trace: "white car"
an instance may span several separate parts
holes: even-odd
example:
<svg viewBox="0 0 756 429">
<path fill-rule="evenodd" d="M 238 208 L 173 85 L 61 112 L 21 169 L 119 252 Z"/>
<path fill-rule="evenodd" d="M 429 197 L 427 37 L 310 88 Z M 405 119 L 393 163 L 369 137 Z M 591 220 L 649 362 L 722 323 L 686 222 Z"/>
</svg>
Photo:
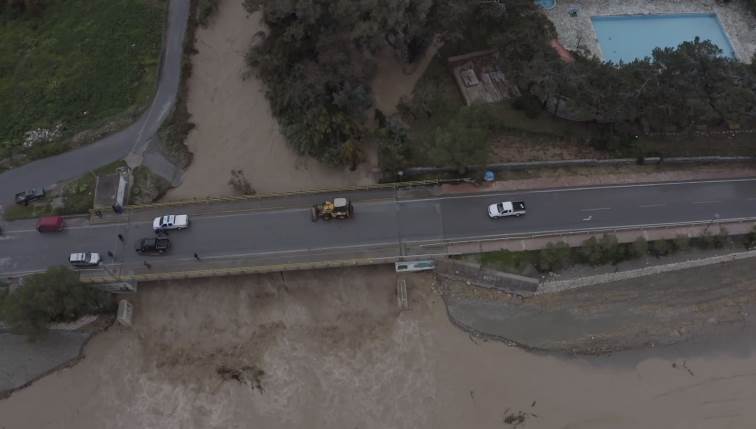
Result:
<svg viewBox="0 0 756 429">
<path fill-rule="evenodd" d="M 76 267 L 95 267 L 99 265 L 101 260 L 99 253 L 89 252 L 76 252 L 70 254 L 69 259 L 70 264 Z"/>
<path fill-rule="evenodd" d="M 153 231 L 158 232 L 172 230 L 178 230 L 185 229 L 189 227 L 189 219 L 188 215 L 166 215 L 164 216 L 155 218 L 153 221 Z"/>
<path fill-rule="evenodd" d="M 517 217 L 525 214 L 526 210 L 525 203 L 521 201 L 506 201 L 503 202 L 492 204 L 488 206 L 488 214 L 490 218 L 494 219 L 504 217 L 515 216 Z"/>
</svg>

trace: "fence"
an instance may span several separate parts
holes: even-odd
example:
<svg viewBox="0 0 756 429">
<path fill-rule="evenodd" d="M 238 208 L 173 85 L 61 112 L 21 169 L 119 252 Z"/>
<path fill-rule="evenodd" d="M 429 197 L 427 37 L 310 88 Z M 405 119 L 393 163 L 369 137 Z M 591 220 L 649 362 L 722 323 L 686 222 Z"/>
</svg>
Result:
<svg viewBox="0 0 756 429">
<path fill-rule="evenodd" d="M 406 188 L 425 186 L 436 186 L 444 184 L 467 182 L 471 179 L 435 179 L 433 180 L 423 180 L 359 186 L 341 188 L 323 189 L 315 189 L 278 193 L 274 193 L 234 196 L 223 196 L 200 198 L 166 202 L 132 205 L 127 206 L 127 210 L 135 210 L 148 208 L 181 206 L 181 205 L 224 202 L 249 201 L 307 195 L 330 194 L 337 194 L 353 192 L 384 190 L 395 190 Z"/>
</svg>

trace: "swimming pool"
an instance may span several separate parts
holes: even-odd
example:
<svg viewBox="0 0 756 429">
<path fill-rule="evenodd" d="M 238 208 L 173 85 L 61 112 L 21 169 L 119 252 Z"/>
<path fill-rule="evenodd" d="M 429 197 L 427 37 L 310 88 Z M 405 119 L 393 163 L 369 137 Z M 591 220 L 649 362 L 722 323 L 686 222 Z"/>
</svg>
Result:
<svg viewBox="0 0 756 429">
<path fill-rule="evenodd" d="M 657 47 L 675 47 L 685 41 L 691 41 L 698 37 L 702 40 L 709 40 L 722 50 L 722 55 L 729 57 L 734 57 L 734 51 L 716 15 L 712 14 L 676 14 L 674 15 L 637 15 L 615 16 L 595 16 L 591 18 L 603 55 L 603 60 L 617 63 L 621 60 L 627 62 L 640 58 L 651 56 L 653 49 Z"/>
<path fill-rule="evenodd" d="M 552 9 L 556 6 L 557 0 L 535 0 L 536 3 L 544 9 L 548 9 L 546 10 Z"/>
</svg>

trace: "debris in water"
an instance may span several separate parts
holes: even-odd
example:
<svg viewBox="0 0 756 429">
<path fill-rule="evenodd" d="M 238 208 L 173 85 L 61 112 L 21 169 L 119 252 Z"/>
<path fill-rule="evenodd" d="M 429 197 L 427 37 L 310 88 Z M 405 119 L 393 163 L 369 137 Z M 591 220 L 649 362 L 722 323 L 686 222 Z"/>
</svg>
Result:
<svg viewBox="0 0 756 429">
<path fill-rule="evenodd" d="M 256 389 L 263 393 L 262 378 L 265 374 L 264 371 L 254 366 L 245 366 L 239 369 L 232 368 L 222 365 L 216 369 L 216 373 L 220 376 L 222 380 L 235 380 L 240 383 L 247 384 L 254 390 Z"/>
</svg>

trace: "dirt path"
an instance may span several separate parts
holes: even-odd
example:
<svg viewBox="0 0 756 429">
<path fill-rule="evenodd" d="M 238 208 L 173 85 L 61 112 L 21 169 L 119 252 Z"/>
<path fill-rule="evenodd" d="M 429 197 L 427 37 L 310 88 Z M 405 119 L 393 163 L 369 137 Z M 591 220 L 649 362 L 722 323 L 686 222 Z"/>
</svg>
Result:
<svg viewBox="0 0 756 429">
<path fill-rule="evenodd" d="M 422 76 L 438 50 L 442 45 L 440 39 L 435 39 L 425 53 L 423 57 L 413 64 L 402 64 L 391 49 L 385 49 L 377 54 L 374 59 L 376 66 L 376 74 L 371 84 L 375 100 L 375 106 L 387 115 L 396 113 L 398 105 L 402 98 L 411 95 L 417 82 Z"/>
<path fill-rule="evenodd" d="M 519 428 L 644 428 L 749 427 L 756 417 L 751 401 L 756 394 L 756 357 L 746 345 L 737 353 L 652 355 L 630 361 L 621 355 L 595 360 L 565 359 L 531 354 L 502 344 L 474 339 L 451 325 L 429 275 L 408 276 L 410 310 L 399 313 L 395 304 L 395 274 L 387 267 L 362 269 L 307 272 L 140 286 L 133 330 L 114 328 L 94 339 L 87 348 L 87 357 L 75 367 L 52 375 L 0 402 L 1 426 L 7 429 L 32 428 L 225 428 L 234 427 L 267 428 L 512 428 L 522 418 Z"/>
<path fill-rule="evenodd" d="M 373 155 L 355 171 L 327 167 L 308 157 L 298 156 L 279 132 L 278 123 L 272 115 L 262 82 L 253 76 L 243 79 L 247 70 L 244 58 L 256 33 L 264 29 L 260 13 L 249 15 L 238 0 L 223 1 L 210 27 L 198 29 L 196 46 L 198 53 L 192 57 L 193 70 L 189 85 L 188 107 L 197 128 L 188 135 L 187 144 L 194 155 L 194 160 L 184 175 L 182 184 L 167 194 L 166 200 L 229 194 L 233 191 L 228 184 L 231 170 L 243 170 L 252 187 L 259 192 L 281 192 L 307 189 L 341 187 L 375 182 L 371 171 L 377 163 Z"/>
</svg>

